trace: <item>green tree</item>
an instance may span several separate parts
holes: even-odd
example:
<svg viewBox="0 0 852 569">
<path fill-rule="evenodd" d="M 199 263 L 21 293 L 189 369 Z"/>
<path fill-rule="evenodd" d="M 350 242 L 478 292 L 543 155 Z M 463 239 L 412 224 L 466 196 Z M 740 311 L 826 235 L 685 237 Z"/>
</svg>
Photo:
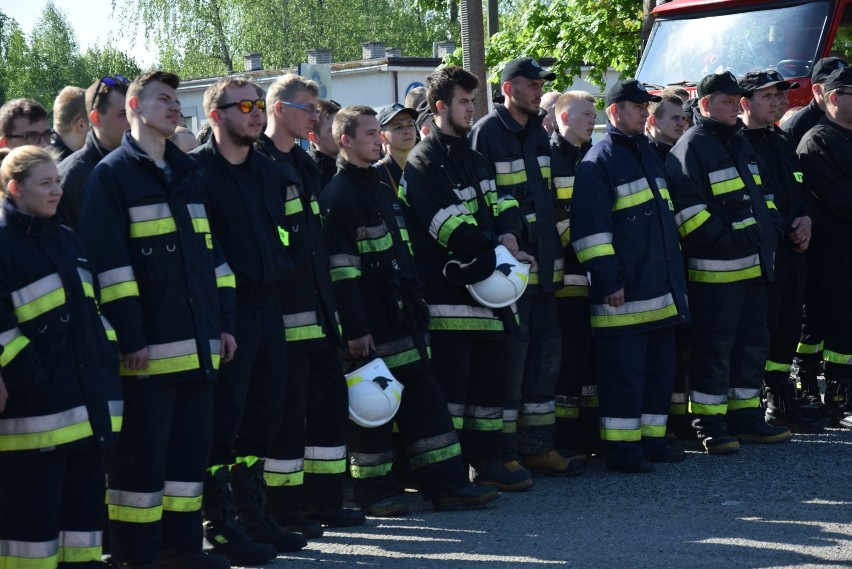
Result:
<svg viewBox="0 0 852 569">
<path fill-rule="evenodd" d="M 458 37 L 457 27 L 436 10 L 421 9 L 402 0 L 235 0 L 113 0 L 121 3 L 120 18 L 132 25 L 142 24 L 147 40 L 158 49 L 159 65 L 186 78 L 217 75 L 240 70 L 242 53 L 257 52 L 262 53 L 264 66 L 269 69 L 288 67 L 305 60 L 308 48 L 330 48 L 336 61 L 360 59 L 362 41 L 382 40 L 390 47 L 400 47 L 405 55 L 426 56 L 431 55 L 433 41 Z"/>
<path fill-rule="evenodd" d="M 81 58 L 82 74 L 89 85 L 100 78 L 110 75 L 121 75 L 131 80 L 143 72 L 135 60 L 109 43 L 102 48 L 97 46 L 89 47 Z M 86 88 L 86 84 L 80 86 Z"/>
</svg>

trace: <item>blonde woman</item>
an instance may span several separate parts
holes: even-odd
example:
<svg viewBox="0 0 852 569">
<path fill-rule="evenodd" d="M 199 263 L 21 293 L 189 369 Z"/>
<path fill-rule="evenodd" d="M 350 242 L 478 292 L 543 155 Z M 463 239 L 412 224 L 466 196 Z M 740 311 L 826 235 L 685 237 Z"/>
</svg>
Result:
<svg viewBox="0 0 852 569">
<path fill-rule="evenodd" d="M 0 190 L 0 366 L 9 398 L 0 414 L 0 567 L 101 567 L 101 526 L 105 490 L 103 448 L 112 444 L 121 423 L 121 399 L 117 353 L 108 338 L 112 329 L 97 313 L 96 289 L 82 245 L 73 232 L 60 224 L 56 211 L 62 192 L 54 156 L 46 150 L 32 145 L 11 150 L 0 149 Z"/>
</svg>

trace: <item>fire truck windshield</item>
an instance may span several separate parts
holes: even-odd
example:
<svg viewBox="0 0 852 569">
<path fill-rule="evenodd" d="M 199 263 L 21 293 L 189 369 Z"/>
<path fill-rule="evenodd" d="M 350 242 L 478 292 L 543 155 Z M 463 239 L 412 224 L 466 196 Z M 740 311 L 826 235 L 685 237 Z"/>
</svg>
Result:
<svg viewBox="0 0 852 569">
<path fill-rule="evenodd" d="M 776 69 L 787 78 L 808 76 L 828 22 L 830 3 L 824 1 L 764 10 L 699 16 L 694 13 L 689 17 L 659 20 L 655 23 L 637 75 L 644 83 L 661 86 L 684 82 L 696 83 L 707 74 L 729 70 L 738 77 L 750 70 Z"/>
</svg>

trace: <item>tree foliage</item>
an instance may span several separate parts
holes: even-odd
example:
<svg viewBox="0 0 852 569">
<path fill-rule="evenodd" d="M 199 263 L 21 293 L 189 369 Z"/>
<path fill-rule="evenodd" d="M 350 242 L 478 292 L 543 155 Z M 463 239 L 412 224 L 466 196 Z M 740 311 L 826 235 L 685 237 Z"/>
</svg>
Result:
<svg viewBox="0 0 852 569">
<path fill-rule="evenodd" d="M 389 47 L 400 47 L 404 55 L 429 56 L 432 52 L 432 42 L 458 36 L 457 27 L 436 10 L 418 8 L 403 0 L 112 0 L 121 5 L 120 18 L 133 26 L 141 24 L 145 32 L 146 40 L 157 48 L 160 67 L 176 72 L 185 78 L 218 75 L 240 70 L 243 53 L 256 52 L 262 54 L 264 67 L 270 69 L 289 67 L 306 60 L 308 48 L 330 48 L 336 61 L 360 59 L 362 41 L 381 40 Z"/>
<path fill-rule="evenodd" d="M 29 36 L 25 35 L 16 21 L 0 12 L 0 92 L 0 105 L 7 100 L 22 97 L 32 98 L 38 101 L 50 112 L 56 95 L 64 86 L 73 85 L 85 88 L 103 75 L 120 74 L 130 77 L 137 75 L 140 71 L 134 60 L 110 45 L 103 47 L 91 47 L 81 56 L 75 34 L 64 12 L 48 2 Z"/>
<path fill-rule="evenodd" d="M 538 58 L 549 57 L 556 58 L 551 69 L 558 75 L 552 87 L 559 91 L 569 86 L 572 77 L 579 76 L 581 65 L 589 65 L 588 81 L 603 87 L 608 66 L 614 67 L 623 77 L 635 74 L 641 42 L 641 30 L 643 19 L 643 0 L 528 0 L 520 4 L 519 17 L 501 20 L 501 31 L 490 38 L 486 45 L 486 61 L 488 68 L 496 73 L 509 61 L 521 55 L 527 55 Z"/>
</svg>

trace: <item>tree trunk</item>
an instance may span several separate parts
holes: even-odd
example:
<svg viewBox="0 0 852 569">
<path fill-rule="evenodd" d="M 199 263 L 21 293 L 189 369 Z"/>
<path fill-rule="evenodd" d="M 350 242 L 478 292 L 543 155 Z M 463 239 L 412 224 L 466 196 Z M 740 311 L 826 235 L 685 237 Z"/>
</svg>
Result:
<svg viewBox="0 0 852 569">
<path fill-rule="evenodd" d="M 224 29 L 222 23 L 218 0 L 211 0 L 210 6 L 211 5 L 213 20 L 216 36 L 220 50 L 219 58 L 223 61 L 227 69 L 228 73 L 234 73 L 233 63 L 231 55 L 224 32 Z"/>
<path fill-rule="evenodd" d="M 479 78 L 480 87 L 479 93 L 475 100 L 474 121 L 487 114 L 489 91 L 486 74 L 484 50 L 484 24 L 483 17 L 482 0 L 461 0 L 461 27 L 463 58 L 463 67 Z"/>
</svg>

